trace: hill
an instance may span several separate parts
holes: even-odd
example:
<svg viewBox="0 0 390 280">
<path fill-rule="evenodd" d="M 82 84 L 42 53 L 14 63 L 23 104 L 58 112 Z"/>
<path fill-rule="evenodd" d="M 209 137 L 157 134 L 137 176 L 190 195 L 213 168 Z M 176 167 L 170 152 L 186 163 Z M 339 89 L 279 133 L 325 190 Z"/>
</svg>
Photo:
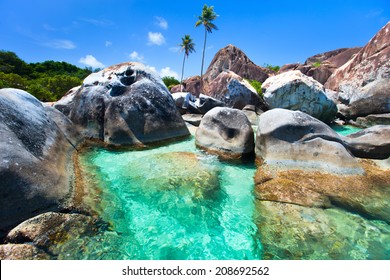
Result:
<svg viewBox="0 0 390 280">
<path fill-rule="evenodd" d="M 92 72 L 91 69 L 82 69 L 65 62 L 47 61 L 40 63 L 27 63 L 18 57 L 14 52 L 1 50 L 0 53 L 0 88 L 16 88 L 26 90 L 40 100 L 45 102 L 58 100 L 70 89 L 81 84 L 84 78 Z"/>
</svg>

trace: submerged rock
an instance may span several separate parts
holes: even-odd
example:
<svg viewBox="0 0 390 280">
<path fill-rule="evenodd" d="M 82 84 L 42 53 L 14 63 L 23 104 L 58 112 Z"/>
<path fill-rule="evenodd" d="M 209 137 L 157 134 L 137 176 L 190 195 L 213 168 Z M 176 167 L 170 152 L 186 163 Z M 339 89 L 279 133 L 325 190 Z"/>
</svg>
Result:
<svg viewBox="0 0 390 280">
<path fill-rule="evenodd" d="M 335 103 L 327 97 L 324 87 L 320 83 L 298 71 L 290 71 L 267 79 L 262 85 L 264 99 L 271 109 L 278 108 L 293 110 L 298 110 L 306 113 L 324 122 L 329 122 L 333 120 L 337 112 L 337 108 Z"/>
<path fill-rule="evenodd" d="M 75 151 L 76 142 L 66 131 L 62 131 L 60 127 L 66 128 L 67 119 L 63 116 L 64 125 L 55 122 L 59 120 L 51 117 L 59 113 L 55 109 L 47 111 L 37 99 L 25 91 L 14 89 L 0 89 L 0 96 L 0 180 L 1 184 L 0 195 L 0 229 L 1 235 L 21 222 L 40 213 L 48 211 L 56 211 L 66 208 L 72 203 L 73 187 L 73 168 L 72 155 Z"/>
<path fill-rule="evenodd" d="M 178 137 L 189 135 L 188 130 L 175 105 L 173 98 L 159 77 L 140 63 L 124 63 L 109 67 L 99 72 L 89 75 L 84 81 L 82 86 L 74 95 L 71 102 L 67 102 L 67 109 L 63 106 L 64 102 L 61 100 L 54 106 L 66 114 L 69 110 L 68 116 L 80 129 L 86 138 L 99 139 L 110 145 L 142 145 Z"/>
<path fill-rule="evenodd" d="M 6 242 L 11 243 L 25 243 L 30 242 L 34 245 L 40 248 L 44 248 L 53 255 L 57 255 L 56 245 L 65 242 L 70 239 L 75 238 L 83 234 L 85 235 L 89 233 L 93 230 L 94 218 L 80 214 L 67 214 L 51 212 L 47 212 L 25 221 L 10 231 L 6 237 Z"/>
<path fill-rule="evenodd" d="M 346 212 L 336 208 L 328 209 L 315 208 L 269 201 L 256 201 L 256 222 L 258 226 L 259 236 L 262 242 L 263 250 L 263 259 L 268 260 L 303 260 L 388 260 L 390 247 L 390 226 L 382 222 L 364 219 L 363 217 Z"/>
<path fill-rule="evenodd" d="M 195 142 L 197 146 L 211 153 L 216 154 L 223 158 L 232 159 L 238 159 L 253 154 L 254 148 L 254 133 L 251 124 L 245 114 L 241 110 L 226 108 L 214 108 L 203 117 L 195 136 Z"/>
<path fill-rule="evenodd" d="M 219 191 L 219 179 L 218 177 L 219 171 L 205 160 L 200 158 L 195 154 L 188 152 L 173 152 L 153 155 L 144 158 L 139 164 L 139 169 L 137 164 L 133 165 L 132 170 L 132 174 L 129 174 L 131 180 L 136 182 L 143 186 L 145 192 L 150 194 L 151 198 L 159 194 L 164 195 L 164 191 L 175 191 L 181 196 L 197 199 L 203 198 L 206 199 L 214 197 Z M 148 174 L 145 174 L 145 169 L 149 170 Z"/>
</svg>

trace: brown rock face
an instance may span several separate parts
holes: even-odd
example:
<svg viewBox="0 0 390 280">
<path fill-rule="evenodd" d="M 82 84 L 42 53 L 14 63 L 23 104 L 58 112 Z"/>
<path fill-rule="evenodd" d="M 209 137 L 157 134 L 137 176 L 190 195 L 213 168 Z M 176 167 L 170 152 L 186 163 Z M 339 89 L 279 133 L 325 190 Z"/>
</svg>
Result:
<svg viewBox="0 0 390 280">
<path fill-rule="evenodd" d="M 262 82 L 268 78 L 272 72 L 265 68 L 258 66 L 251 61 L 242 50 L 230 44 L 217 52 L 210 64 L 203 78 L 206 85 L 213 80 L 222 72 L 226 70 L 229 70 L 234 72 L 238 75 L 246 79 L 253 79 Z"/>
<path fill-rule="evenodd" d="M 336 70 L 328 80 L 325 85 L 326 87 L 340 92 L 340 99 L 348 106 L 341 111 L 346 117 L 351 118 L 371 114 L 386 113 L 390 112 L 390 32 L 390 21 L 370 40 L 366 46 L 357 53 L 354 57 L 341 67 Z"/>
<path fill-rule="evenodd" d="M 202 91 L 202 85 L 200 76 L 195 76 L 187 78 L 184 82 L 183 80 L 183 86 L 181 89 L 181 85 L 177 85 L 173 87 L 172 87 L 171 91 L 172 93 L 184 91 L 185 92 L 190 92 L 197 97 L 199 97 L 199 95 Z"/>
<path fill-rule="evenodd" d="M 362 48 L 356 47 L 358 48 L 343 48 L 323 53 L 318 54 L 310 57 L 306 60 L 304 64 L 297 63 L 284 65 L 280 70 L 280 74 L 281 73 L 293 70 L 299 70 L 304 74 L 313 78 L 318 81 L 322 84 L 325 84 L 329 78 L 333 73 L 336 69 L 344 64 L 354 55 Z"/>
</svg>

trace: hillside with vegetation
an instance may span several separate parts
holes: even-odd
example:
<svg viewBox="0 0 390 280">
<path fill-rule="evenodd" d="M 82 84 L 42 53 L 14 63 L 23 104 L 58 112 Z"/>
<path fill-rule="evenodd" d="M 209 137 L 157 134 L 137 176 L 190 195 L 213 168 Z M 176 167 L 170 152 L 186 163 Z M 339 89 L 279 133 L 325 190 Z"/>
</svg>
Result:
<svg viewBox="0 0 390 280">
<path fill-rule="evenodd" d="M 25 90 L 33 95 L 40 100 L 46 102 L 59 100 L 69 89 L 82 84 L 83 79 L 89 75 L 92 71 L 88 68 L 82 69 L 65 62 L 47 61 L 40 63 L 27 63 L 18 57 L 14 52 L 0 50 L 0 88 L 16 88 Z"/>
</svg>

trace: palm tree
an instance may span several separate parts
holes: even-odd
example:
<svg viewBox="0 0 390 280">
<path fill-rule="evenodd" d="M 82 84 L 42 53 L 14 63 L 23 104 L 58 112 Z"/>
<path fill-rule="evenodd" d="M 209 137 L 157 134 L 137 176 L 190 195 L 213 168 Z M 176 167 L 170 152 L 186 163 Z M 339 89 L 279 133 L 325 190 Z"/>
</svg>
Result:
<svg viewBox="0 0 390 280">
<path fill-rule="evenodd" d="M 198 15 L 198 20 L 195 25 L 195 27 L 202 25 L 205 27 L 205 33 L 203 51 L 202 56 L 201 77 L 203 76 L 204 57 L 206 44 L 207 37 L 207 33 L 212 33 L 212 29 L 218 30 L 217 26 L 211 21 L 215 20 L 218 15 L 214 12 L 214 7 L 212 6 L 209 7 L 205 4 L 203 8 L 202 13 L 199 17 Z"/>
<path fill-rule="evenodd" d="M 195 43 L 192 42 L 192 37 L 191 39 L 190 35 L 186 35 L 182 38 L 182 43 L 178 46 L 180 46 L 182 51 L 184 51 L 184 55 L 182 68 L 181 81 L 180 80 L 181 87 L 181 92 L 182 90 L 182 84 L 183 80 L 184 70 L 185 60 L 187 56 L 188 59 L 189 54 L 193 52 L 195 52 Z"/>
</svg>

